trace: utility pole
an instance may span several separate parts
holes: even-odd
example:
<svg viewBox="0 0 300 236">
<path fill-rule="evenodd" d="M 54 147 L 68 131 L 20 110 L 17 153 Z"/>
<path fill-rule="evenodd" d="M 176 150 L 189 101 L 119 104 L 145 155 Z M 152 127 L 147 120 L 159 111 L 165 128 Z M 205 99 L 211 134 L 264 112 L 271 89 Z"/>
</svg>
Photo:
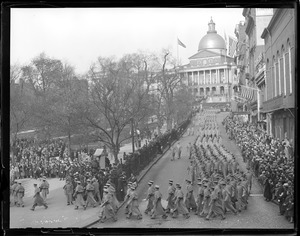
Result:
<svg viewBox="0 0 300 236">
<path fill-rule="evenodd" d="M 134 120 L 132 116 L 131 121 L 131 128 L 132 142 L 132 152 L 134 153 L 135 152 L 134 137 Z"/>
</svg>

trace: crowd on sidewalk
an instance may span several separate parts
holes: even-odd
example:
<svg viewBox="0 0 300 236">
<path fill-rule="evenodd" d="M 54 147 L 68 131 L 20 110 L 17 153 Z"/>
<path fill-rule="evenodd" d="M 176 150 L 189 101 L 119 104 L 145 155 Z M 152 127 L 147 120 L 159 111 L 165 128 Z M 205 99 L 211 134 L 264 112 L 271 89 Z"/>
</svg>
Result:
<svg viewBox="0 0 300 236">
<path fill-rule="evenodd" d="M 266 201 L 276 201 L 279 205 L 279 214 L 284 216 L 291 222 L 293 222 L 294 216 L 294 157 L 292 144 L 292 140 L 285 139 L 281 141 L 269 135 L 254 125 L 243 121 L 237 117 L 228 116 L 224 121 L 225 128 L 230 138 L 234 140 L 242 152 L 243 160 L 246 164 L 253 172 L 255 176 L 263 187 L 264 191 L 263 192 Z"/>
<path fill-rule="evenodd" d="M 136 176 L 155 158 L 157 154 L 162 154 L 163 150 L 170 147 L 171 143 L 179 138 L 190 122 L 190 118 L 173 129 L 161 135 L 157 135 L 136 152 L 128 155 L 124 155 L 124 160 L 114 164 L 106 163 L 105 169 L 101 169 L 98 159 L 92 155 L 85 159 L 79 158 L 75 158 L 71 159 L 66 150 L 66 144 L 61 140 L 53 140 L 45 142 L 40 142 L 30 139 L 21 139 L 12 144 L 14 152 L 14 161 L 15 165 L 11 164 L 11 170 L 10 174 L 11 182 L 11 204 L 19 206 L 24 206 L 23 199 L 25 192 L 24 186 L 22 186 L 21 178 L 28 178 L 39 179 L 45 182 L 47 178 L 57 177 L 67 182 L 64 188 L 68 206 L 74 202 L 77 210 L 80 205 L 85 209 L 89 205 L 94 207 L 102 202 L 105 197 L 105 185 L 110 183 L 113 189 L 115 198 L 118 202 L 122 202 L 125 196 L 128 182 L 137 182 Z M 42 198 L 45 202 L 36 201 L 43 205 L 46 204 L 46 194 Z M 38 191 L 34 193 L 35 198 L 41 199 Z M 42 192 L 44 188 L 40 186 L 37 188 Z M 21 190 L 15 187 L 21 185 Z M 49 185 L 47 190 L 49 194 Z M 22 194 L 18 194 L 22 190 Z"/>
</svg>

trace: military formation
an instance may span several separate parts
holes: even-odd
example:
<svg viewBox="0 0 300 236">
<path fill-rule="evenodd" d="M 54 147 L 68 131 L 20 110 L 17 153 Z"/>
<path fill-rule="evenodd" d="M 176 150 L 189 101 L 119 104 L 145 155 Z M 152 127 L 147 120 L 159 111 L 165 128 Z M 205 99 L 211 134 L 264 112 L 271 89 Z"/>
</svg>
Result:
<svg viewBox="0 0 300 236">
<path fill-rule="evenodd" d="M 128 219 L 135 217 L 137 219 L 142 219 L 143 217 L 139 207 L 139 202 L 147 201 L 145 212 L 143 213 L 153 219 L 161 218 L 165 219 L 168 217 L 176 218 L 181 215 L 186 219 L 190 217 L 192 213 L 207 220 L 217 217 L 225 220 L 225 215 L 230 213 L 236 215 L 237 213 L 247 209 L 248 199 L 252 184 L 252 175 L 249 170 L 245 173 L 239 169 L 239 165 L 234 156 L 222 145 L 222 141 L 216 119 L 215 113 L 208 113 L 198 116 L 194 121 L 194 128 L 187 131 L 187 135 L 196 134 L 196 138 L 193 143 L 189 143 L 186 148 L 188 155 L 182 156 L 182 147 L 180 143 L 175 144 L 171 150 L 171 161 L 182 158 L 188 158 L 190 162 L 187 170 L 189 177 L 185 182 L 185 187 L 178 183 L 175 184 L 171 178 L 168 182 L 167 198 L 167 205 L 163 206 L 162 202 L 163 196 L 158 185 L 151 180 L 148 181 L 147 197 L 141 201 L 136 190 L 137 186 L 137 182 L 128 182 L 125 200 L 125 213 Z M 114 192 L 110 190 L 110 186 L 105 186 L 106 197 L 103 199 L 99 216 L 102 223 L 107 219 L 117 220 L 117 206 L 114 200 Z"/>
</svg>

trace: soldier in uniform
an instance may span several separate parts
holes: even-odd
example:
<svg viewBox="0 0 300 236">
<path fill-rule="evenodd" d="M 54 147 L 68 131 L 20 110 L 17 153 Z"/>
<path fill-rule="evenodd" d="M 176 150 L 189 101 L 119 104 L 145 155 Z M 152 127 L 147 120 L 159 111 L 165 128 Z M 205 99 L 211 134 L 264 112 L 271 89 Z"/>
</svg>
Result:
<svg viewBox="0 0 300 236">
<path fill-rule="evenodd" d="M 95 199 L 94 198 L 94 189 L 95 191 L 93 184 L 92 186 L 91 181 L 89 178 L 87 181 L 86 191 L 87 193 L 86 207 L 90 204 L 94 207 L 96 207 L 97 203 Z"/>
<path fill-rule="evenodd" d="M 34 189 L 35 187 L 34 194 L 33 198 L 35 199 L 34 202 L 33 206 L 32 206 L 31 210 L 34 211 L 36 206 L 44 206 L 46 210 L 48 207 L 46 203 L 40 195 L 40 190 L 37 186 L 37 184 L 34 184 Z"/>
<path fill-rule="evenodd" d="M 176 188 L 173 185 L 173 180 L 169 180 L 168 196 L 167 201 L 168 201 L 167 210 L 166 208 L 166 213 L 168 213 L 172 210 L 170 209 L 174 209 L 174 201 Z"/>
<path fill-rule="evenodd" d="M 117 217 L 115 213 L 115 211 L 112 205 L 112 196 L 109 192 L 108 188 L 104 188 L 103 202 L 100 206 L 101 208 L 101 215 L 99 216 L 101 224 L 102 223 L 104 223 L 104 221 L 109 219 L 111 218 L 115 221 L 117 221 Z"/>
<path fill-rule="evenodd" d="M 184 197 L 184 194 L 181 188 L 180 184 L 176 184 L 176 187 L 177 189 L 175 193 L 175 207 L 172 213 L 172 218 L 177 218 L 178 214 L 182 214 L 187 220 L 190 216 L 188 210 L 185 205 L 183 201 Z"/>
<path fill-rule="evenodd" d="M 67 180 L 66 183 L 63 188 L 66 196 L 67 198 L 67 205 L 74 204 L 72 203 L 73 199 L 72 198 L 73 192 L 74 188 L 73 190 L 73 185 L 71 184 L 69 180 Z"/>
<path fill-rule="evenodd" d="M 163 220 L 164 219 L 168 218 L 167 217 L 166 213 L 162 206 L 161 202 L 162 196 L 161 192 L 159 191 L 159 187 L 157 184 L 155 187 L 154 200 L 153 202 L 154 206 L 152 212 L 151 219 L 155 219 L 156 217 L 157 216 L 162 215 Z"/>
<path fill-rule="evenodd" d="M 23 187 L 21 182 L 18 182 L 18 185 L 15 190 L 16 191 L 17 199 L 17 204 L 18 208 L 20 206 L 24 207 L 23 196 L 24 198 L 25 191 L 24 187 Z"/>
<path fill-rule="evenodd" d="M 127 192 L 124 199 L 125 204 L 127 202 L 125 209 L 125 214 L 128 214 L 129 212 L 129 208 L 128 210 L 129 206 L 128 201 L 130 197 L 131 190 L 131 186 L 132 184 L 130 181 L 127 185 Z"/>
<path fill-rule="evenodd" d="M 203 189 L 202 184 L 200 181 L 202 180 L 198 179 L 199 182 L 198 183 L 199 189 L 198 187 L 197 200 L 197 209 L 195 214 L 199 216 L 203 209 L 204 192 L 204 187 Z"/>
<path fill-rule="evenodd" d="M 192 187 L 191 182 L 190 180 L 186 180 L 187 185 L 186 188 L 187 192 L 186 193 L 185 204 L 189 212 L 191 211 L 189 210 L 196 211 L 197 207 L 193 193 L 193 185 Z"/>
<path fill-rule="evenodd" d="M 222 187 L 221 189 L 223 197 L 223 208 L 224 212 L 231 211 L 235 214 L 237 214 L 237 210 L 233 207 L 231 199 L 231 195 L 230 186 L 223 181 L 221 183 Z"/>
<path fill-rule="evenodd" d="M 131 191 L 129 193 L 129 199 L 127 204 L 128 214 L 126 217 L 128 220 L 133 215 L 137 215 L 137 219 L 139 220 L 142 219 L 142 215 L 139 209 L 138 198 L 137 191 L 136 193 L 136 188 L 132 185 L 130 188 Z"/>
<path fill-rule="evenodd" d="M 75 201 L 75 210 L 78 210 L 78 207 L 83 206 L 84 210 L 86 209 L 86 205 L 84 199 L 83 200 L 84 189 L 81 184 L 81 181 L 77 181 L 77 184 L 74 195 L 72 195 L 76 198 Z"/>
<path fill-rule="evenodd" d="M 153 181 L 149 181 L 148 184 L 149 188 L 148 188 L 146 200 L 148 200 L 147 209 L 146 207 L 145 214 L 149 214 L 147 213 L 152 211 L 150 210 L 152 210 L 154 206 L 153 204 L 154 198 L 154 194 L 155 190 L 153 186 Z"/>
<path fill-rule="evenodd" d="M 46 201 L 48 192 L 49 192 L 48 188 L 49 188 L 47 184 L 46 183 L 46 179 L 44 178 L 43 177 L 42 182 L 39 188 L 40 188 L 42 199 L 43 197 L 44 201 Z"/>
<path fill-rule="evenodd" d="M 208 215 L 210 207 L 209 205 L 210 201 L 210 189 L 208 187 L 208 183 L 206 181 L 202 181 L 205 183 L 203 183 L 204 191 L 203 200 L 202 205 L 203 203 L 203 209 L 201 213 L 200 214 L 201 217 L 204 217 Z"/>
<path fill-rule="evenodd" d="M 181 157 L 182 149 L 182 145 L 181 147 L 180 141 L 178 141 L 177 146 L 177 155 L 179 160 Z"/>
<path fill-rule="evenodd" d="M 13 199 L 13 205 L 17 205 L 18 201 L 16 189 L 18 187 L 18 183 L 17 180 L 15 180 L 13 185 L 11 187 L 11 192 Z"/>
<path fill-rule="evenodd" d="M 96 202 L 100 203 L 101 201 L 100 191 L 99 184 L 98 180 L 95 178 L 92 179 L 92 184 L 94 188 L 94 197 L 96 201 Z"/>
<path fill-rule="evenodd" d="M 220 190 L 218 186 L 216 185 L 212 185 L 211 188 L 212 190 L 210 204 L 209 202 L 210 209 L 208 214 L 205 219 L 208 220 L 210 220 L 210 218 L 213 214 L 217 216 L 220 215 L 223 221 L 225 218 L 225 217 L 222 204 L 221 198 L 222 198 Z"/>
</svg>

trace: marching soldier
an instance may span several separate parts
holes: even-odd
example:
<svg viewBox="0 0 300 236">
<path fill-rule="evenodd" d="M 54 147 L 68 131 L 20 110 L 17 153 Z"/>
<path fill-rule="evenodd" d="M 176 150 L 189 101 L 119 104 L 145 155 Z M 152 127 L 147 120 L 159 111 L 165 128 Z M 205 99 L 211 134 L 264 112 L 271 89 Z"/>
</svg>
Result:
<svg viewBox="0 0 300 236">
<path fill-rule="evenodd" d="M 46 203 L 42 197 L 40 195 L 40 190 L 37 186 L 37 184 L 34 184 L 34 189 L 35 187 L 34 194 L 33 198 L 35 199 L 34 202 L 33 206 L 32 206 L 31 210 L 34 211 L 36 206 L 44 206 L 46 210 L 48 207 Z"/>
<path fill-rule="evenodd" d="M 92 184 L 94 188 L 94 198 L 98 199 L 95 201 L 99 203 L 101 202 L 100 189 L 99 183 L 97 179 L 95 178 L 92 179 Z"/>
<path fill-rule="evenodd" d="M 151 219 L 155 219 L 156 217 L 157 216 L 162 215 L 162 218 L 165 219 L 167 218 L 166 212 L 164 210 L 161 203 L 162 195 L 160 191 L 159 192 L 159 187 L 157 184 L 155 187 L 154 200 L 153 202 L 154 206 L 152 212 L 153 212 L 151 218 Z"/>
<path fill-rule="evenodd" d="M 180 184 L 176 184 L 176 187 L 177 189 L 175 193 L 175 207 L 172 213 L 173 213 L 172 218 L 177 218 L 178 214 L 182 214 L 187 220 L 190 216 L 188 210 L 184 204 L 183 200 L 184 198 L 184 194 L 181 188 Z"/>
<path fill-rule="evenodd" d="M 136 193 L 136 188 L 133 184 L 130 188 L 131 190 L 129 194 L 129 199 L 127 204 L 128 206 L 128 215 L 125 217 L 129 220 L 132 215 L 137 215 L 137 219 L 139 220 L 142 219 L 142 215 L 139 209 L 138 198 L 137 191 Z"/>
<path fill-rule="evenodd" d="M 195 200 L 193 193 L 193 185 L 192 187 L 191 182 L 190 180 L 186 180 L 187 185 L 186 188 L 187 191 L 185 200 L 185 204 L 189 212 L 191 211 L 189 210 L 196 211 L 197 208 Z"/>
<path fill-rule="evenodd" d="M 115 221 L 117 221 L 117 217 L 115 213 L 115 211 L 112 205 L 112 196 L 109 192 L 108 187 L 104 188 L 103 203 L 100 205 L 101 211 L 99 218 L 100 218 L 100 222 L 103 223 L 107 220 L 111 218 Z"/>
<path fill-rule="evenodd" d="M 130 181 L 127 186 L 127 192 L 124 199 L 125 204 L 127 202 L 125 209 L 125 214 L 128 214 L 129 212 L 129 208 L 128 210 L 129 206 L 129 203 L 126 201 L 129 201 L 131 191 L 131 187 L 132 183 Z"/>
<path fill-rule="evenodd" d="M 81 185 L 81 182 L 79 181 L 77 181 L 77 184 L 74 195 L 73 195 L 75 198 L 75 210 L 78 210 L 78 207 L 83 206 L 84 210 L 86 210 L 86 205 L 84 199 L 83 200 L 84 189 Z"/>
<path fill-rule="evenodd" d="M 21 182 L 18 182 L 18 185 L 15 190 L 16 191 L 17 199 L 17 204 L 18 208 L 20 206 L 24 207 L 24 204 L 23 199 L 25 191 L 24 187 L 23 187 Z"/>
<path fill-rule="evenodd" d="M 73 193 L 73 185 L 69 182 L 71 181 L 67 180 L 66 183 L 63 188 L 67 199 L 67 205 L 68 205 L 72 204 L 73 206 L 73 202 L 71 201 L 73 201 L 72 197 Z"/>
<path fill-rule="evenodd" d="M 204 183 L 203 184 L 204 189 L 203 194 L 204 192 L 203 199 L 203 203 L 202 201 L 203 207 L 203 209 L 201 213 L 200 214 L 201 217 L 204 217 L 208 215 L 210 207 L 209 205 L 210 201 L 210 189 L 208 188 L 208 184 L 207 182 L 203 180 Z"/>
<path fill-rule="evenodd" d="M 203 189 L 202 184 L 200 181 L 202 180 L 198 179 L 199 182 L 198 183 L 199 189 L 198 187 L 197 200 L 197 209 L 195 214 L 199 216 L 203 209 L 204 192 L 204 187 Z"/>
<path fill-rule="evenodd" d="M 89 204 L 89 203 L 94 207 L 96 207 L 97 202 L 96 201 L 94 198 L 93 193 L 94 195 L 94 187 L 91 183 L 91 181 L 89 178 L 87 181 L 86 191 L 87 193 L 86 208 Z"/>
<path fill-rule="evenodd" d="M 147 213 L 152 211 L 150 210 L 152 210 L 154 206 L 153 204 L 154 198 L 154 194 L 155 190 L 153 186 L 153 181 L 149 181 L 148 184 L 149 188 L 148 188 L 146 200 L 148 200 L 147 209 L 146 207 L 145 214 L 149 214 Z"/>
<path fill-rule="evenodd" d="M 18 201 L 16 189 L 18 187 L 18 183 L 17 180 L 15 180 L 13 185 L 11 187 L 11 192 L 13 199 L 13 205 L 17 205 Z"/>
<path fill-rule="evenodd" d="M 168 213 L 172 210 L 170 209 L 174 209 L 175 205 L 174 204 L 175 193 L 176 189 L 173 185 L 173 180 L 169 180 L 168 196 L 167 201 L 168 201 L 167 210 L 166 208 L 166 213 Z"/>
<path fill-rule="evenodd" d="M 46 180 L 43 176 L 42 182 L 39 188 L 40 188 L 42 198 L 43 198 L 45 202 L 47 198 L 47 194 L 49 193 L 48 187 L 49 188 L 46 182 Z"/>
</svg>

